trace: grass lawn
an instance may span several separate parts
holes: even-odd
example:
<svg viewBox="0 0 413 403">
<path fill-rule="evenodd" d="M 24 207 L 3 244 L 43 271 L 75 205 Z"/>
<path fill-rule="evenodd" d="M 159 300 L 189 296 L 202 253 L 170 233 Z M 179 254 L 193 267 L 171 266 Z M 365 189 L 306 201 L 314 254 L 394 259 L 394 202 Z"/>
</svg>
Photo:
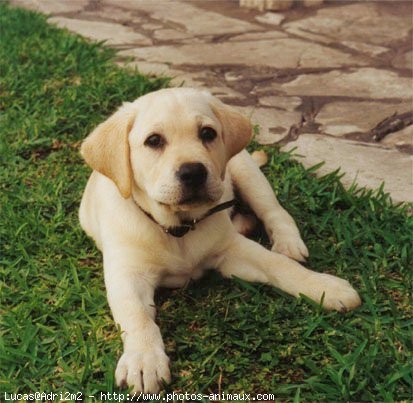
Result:
<svg viewBox="0 0 413 403">
<path fill-rule="evenodd" d="M 153 80 L 118 68 L 112 63 L 113 52 L 48 25 L 44 17 L 27 11 L 12 9 L 3 3 L 0 7 L 1 130 L 0 135 L 0 212 L 0 272 L 1 278 L 0 401 L 4 392 L 63 391 L 97 394 L 101 391 L 119 391 L 114 384 L 114 370 L 121 351 L 121 339 L 112 320 L 105 296 L 101 255 L 79 227 L 77 213 L 82 191 L 90 172 L 79 157 L 78 143 L 122 102 L 167 85 L 167 80 Z M 357 311 L 344 314 L 324 312 L 304 299 L 294 300 L 271 287 L 225 280 L 214 273 L 182 290 L 160 290 L 157 298 L 159 323 L 171 361 L 173 381 L 167 390 L 179 392 L 274 393 L 280 400 L 309 401 L 398 401 L 412 399 L 412 331 L 411 278 L 413 222 L 405 207 L 392 205 L 385 193 L 343 189 L 336 173 L 316 179 L 313 170 L 306 170 L 287 155 L 268 148 L 271 159 L 265 171 L 279 198 L 297 221 L 311 254 L 307 265 L 319 271 L 332 273 L 348 279 L 360 292 L 364 304 Z"/>
</svg>

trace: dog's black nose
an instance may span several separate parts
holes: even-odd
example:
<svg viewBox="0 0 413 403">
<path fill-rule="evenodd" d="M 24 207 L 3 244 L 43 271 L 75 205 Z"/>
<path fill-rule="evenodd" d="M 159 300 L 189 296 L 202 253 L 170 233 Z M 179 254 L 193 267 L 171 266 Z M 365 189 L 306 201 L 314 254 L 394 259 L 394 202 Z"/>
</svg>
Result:
<svg viewBox="0 0 413 403">
<path fill-rule="evenodd" d="M 207 176 L 207 170 L 205 166 L 201 163 L 186 163 L 182 164 L 177 173 L 177 176 L 182 183 L 189 188 L 198 188 L 202 186 L 206 182 Z"/>
</svg>

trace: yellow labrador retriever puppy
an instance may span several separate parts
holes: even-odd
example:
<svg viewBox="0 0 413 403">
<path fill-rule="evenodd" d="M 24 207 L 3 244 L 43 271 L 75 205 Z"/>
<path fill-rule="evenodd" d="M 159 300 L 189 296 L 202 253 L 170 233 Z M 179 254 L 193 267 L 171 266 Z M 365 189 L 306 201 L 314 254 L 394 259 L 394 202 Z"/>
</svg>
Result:
<svg viewBox="0 0 413 403">
<path fill-rule="evenodd" d="M 154 292 L 157 287 L 182 287 L 191 279 L 198 279 L 206 269 L 215 268 L 226 277 L 236 276 L 244 280 L 271 284 L 296 297 L 303 294 L 318 302 L 324 297 L 323 304 L 326 309 L 342 310 L 356 308 L 360 303 L 360 297 L 347 281 L 330 275 L 310 271 L 295 261 L 304 259 L 309 253 L 292 218 L 278 203 L 270 186 L 256 164 L 244 148 L 251 139 L 252 129 L 249 120 L 208 93 L 196 89 L 176 88 L 160 90 L 144 96 L 131 103 L 126 103 L 112 116 L 96 128 L 83 143 L 81 153 L 93 170 L 84 193 L 80 209 L 80 222 L 86 233 L 92 237 L 103 254 L 104 274 L 109 304 L 115 320 L 121 326 L 124 350 L 116 369 L 117 384 L 133 386 L 134 391 L 155 392 L 171 377 L 160 331 L 155 322 Z M 272 252 L 240 234 L 232 223 L 229 212 L 233 197 L 233 185 L 262 221 L 274 245 Z"/>
</svg>

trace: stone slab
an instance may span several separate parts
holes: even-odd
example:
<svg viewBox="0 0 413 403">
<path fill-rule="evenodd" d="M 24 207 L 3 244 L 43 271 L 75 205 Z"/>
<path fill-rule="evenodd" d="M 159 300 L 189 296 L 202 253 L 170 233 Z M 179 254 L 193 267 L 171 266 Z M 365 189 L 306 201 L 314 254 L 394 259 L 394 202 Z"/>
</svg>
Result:
<svg viewBox="0 0 413 403">
<path fill-rule="evenodd" d="M 382 46 L 374 45 L 366 43 L 353 41 L 342 41 L 341 44 L 359 52 L 366 54 L 373 57 L 376 57 L 380 55 L 389 51 L 390 49 L 386 47 Z"/>
<path fill-rule="evenodd" d="M 145 0 L 141 1 L 131 0 L 103 0 L 100 4 L 107 5 L 120 6 L 132 10 L 136 10 L 147 14 L 153 19 L 177 24 L 190 34 L 195 35 L 218 35 L 263 30 L 260 26 L 238 19 L 227 17 L 221 14 L 196 7 L 196 2 L 163 1 L 159 1 Z"/>
<path fill-rule="evenodd" d="M 301 75 L 294 80 L 282 85 L 281 88 L 287 95 L 324 96 L 342 96 L 366 98 L 381 99 L 397 98 L 411 100 L 413 95 L 412 84 L 412 78 L 408 77 L 400 77 L 394 72 L 380 69 L 370 68 L 351 69 L 350 71 L 333 71 L 325 73 Z"/>
<path fill-rule="evenodd" d="M 175 69 L 169 69 L 168 76 L 172 78 L 171 81 L 171 86 L 178 87 L 184 86 L 185 87 L 197 88 L 201 88 L 205 89 L 205 83 L 210 72 L 202 71 L 196 72 L 192 72 L 183 71 Z"/>
<path fill-rule="evenodd" d="M 411 15 L 408 13 L 402 13 L 398 14 L 390 12 L 382 13 L 380 2 L 363 2 L 353 4 L 339 5 L 338 1 L 336 7 L 330 7 L 322 8 L 317 11 L 316 15 L 287 23 L 284 26 L 288 32 L 292 32 L 305 38 L 308 33 L 324 36 L 325 35 L 337 42 L 348 41 L 363 42 L 375 45 L 383 46 L 399 40 L 408 36 L 411 28 Z"/>
<path fill-rule="evenodd" d="M 372 129 L 386 117 L 398 113 L 403 113 L 411 110 L 412 106 L 410 102 L 391 103 L 363 101 L 349 101 L 341 102 L 334 102 L 324 105 L 315 118 L 316 123 L 321 124 L 320 131 L 335 136 L 339 136 L 354 132 L 367 132 Z"/>
<path fill-rule="evenodd" d="M 193 35 L 187 32 L 169 28 L 162 28 L 164 29 L 159 29 L 154 32 L 154 36 L 157 40 L 168 41 L 179 41 L 183 39 L 192 38 L 193 38 Z"/>
<path fill-rule="evenodd" d="M 98 7 L 91 10 L 87 8 L 80 13 L 79 18 L 85 19 L 96 20 L 102 20 L 110 22 L 126 23 L 130 26 L 131 25 L 137 25 L 142 26 L 144 21 L 142 17 L 137 16 L 133 11 L 126 9 L 110 6 L 108 5 L 104 7 Z"/>
<path fill-rule="evenodd" d="M 257 32 L 241 34 L 231 37 L 227 40 L 230 42 L 237 41 L 255 41 L 272 39 L 287 38 L 288 36 L 284 32 L 280 31 L 273 31 L 269 31 L 261 32 Z"/>
<path fill-rule="evenodd" d="M 404 201 L 413 202 L 413 188 L 412 169 L 413 157 L 393 149 L 388 149 L 368 143 L 362 143 L 340 139 L 340 140 L 326 136 L 314 134 L 301 134 L 297 140 L 284 146 L 283 150 L 287 151 L 297 148 L 294 152 L 296 158 L 308 168 L 324 161 L 326 163 L 317 171 L 317 175 L 323 175 L 340 168 L 345 174 L 341 180 L 346 187 L 350 187 L 354 181 L 361 187 L 365 186 L 372 189 L 377 189 L 384 180 L 385 184 L 384 190 L 390 194 L 394 202 L 400 202 Z"/>
<path fill-rule="evenodd" d="M 288 111 L 293 111 L 297 109 L 302 103 L 302 99 L 298 97 L 275 96 L 264 96 L 259 98 L 259 104 L 265 106 L 269 106 Z"/>
<path fill-rule="evenodd" d="M 198 65 L 220 65 L 224 64 L 256 66 L 267 66 L 277 68 L 295 68 L 340 67 L 352 65 L 365 65 L 367 62 L 355 56 L 350 59 L 345 52 L 300 40 L 287 38 L 282 39 L 254 41 L 213 43 L 203 44 L 193 44 L 178 46 L 155 46 L 144 48 L 130 49 L 123 51 L 125 55 L 130 55 L 151 62 L 164 62 L 177 65 L 181 64 Z"/>
<path fill-rule="evenodd" d="M 152 40 L 139 33 L 135 32 L 129 27 L 124 26 L 120 24 L 106 22 L 82 20 L 62 17 L 51 17 L 48 21 L 55 24 L 61 28 L 66 28 L 73 32 L 77 33 L 90 39 L 98 41 L 106 40 L 108 45 L 116 46 L 117 45 L 152 45 Z"/>
<path fill-rule="evenodd" d="M 408 69 L 412 70 L 413 68 L 413 51 L 410 50 L 400 55 L 396 56 L 394 60 L 392 61 L 392 65 L 397 68 L 406 69 Z"/>
<path fill-rule="evenodd" d="M 413 125 L 410 125 L 401 130 L 400 131 L 388 134 L 380 143 L 388 147 L 407 147 L 405 146 L 413 147 Z"/>
<path fill-rule="evenodd" d="M 208 91 L 212 93 L 215 96 L 220 99 L 225 103 L 231 104 L 232 102 L 237 101 L 242 101 L 246 99 L 245 95 L 229 87 L 224 86 L 220 85 L 215 85 L 217 86 L 209 86 L 207 87 Z"/>
<path fill-rule="evenodd" d="M 245 77 L 241 74 L 236 72 L 230 71 L 228 71 L 224 73 L 224 77 L 227 82 L 235 82 L 243 79 Z"/>
<path fill-rule="evenodd" d="M 90 2 L 87 0 L 23 0 L 11 0 L 11 4 L 15 6 L 22 7 L 47 14 L 72 13 L 81 11 Z"/>
<path fill-rule="evenodd" d="M 241 113 L 250 118 L 253 124 L 259 126 L 259 133 L 255 139 L 261 144 L 274 144 L 279 142 L 286 137 L 291 127 L 299 123 L 301 119 L 301 113 L 295 112 L 282 111 L 272 108 L 267 108 L 249 106 L 245 107 L 236 107 Z"/>
<path fill-rule="evenodd" d="M 258 22 L 278 26 L 284 21 L 285 17 L 284 15 L 279 13 L 268 12 L 264 14 L 256 16 L 255 18 Z"/>
<path fill-rule="evenodd" d="M 154 30 L 161 29 L 164 27 L 160 24 L 156 23 L 145 23 L 144 25 L 143 23 L 141 27 L 146 30 Z"/>
<path fill-rule="evenodd" d="M 305 39 L 309 41 L 312 41 L 317 43 L 324 44 L 328 45 L 336 42 L 337 41 L 333 38 L 328 36 L 328 34 L 318 34 L 313 32 L 307 31 L 304 33 L 299 27 L 286 25 L 284 28 L 285 32 L 286 32 L 291 35 L 290 36 L 294 35 Z"/>
</svg>

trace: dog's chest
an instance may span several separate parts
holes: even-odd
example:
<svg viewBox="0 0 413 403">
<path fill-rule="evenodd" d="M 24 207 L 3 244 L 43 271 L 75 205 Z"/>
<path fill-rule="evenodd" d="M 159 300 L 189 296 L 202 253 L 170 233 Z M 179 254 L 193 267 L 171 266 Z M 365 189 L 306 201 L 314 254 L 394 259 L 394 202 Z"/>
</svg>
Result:
<svg viewBox="0 0 413 403">
<path fill-rule="evenodd" d="M 220 254 L 217 251 L 217 242 L 222 245 L 224 242 L 218 238 L 215 231 L 215 236 L 211 236 L 212 226 L 207 224 L 181 238 L 177 239 L 169 239 L 168 246 L 164 249 L 162 262 L 164 262 L 161 278 L 162 285 L 168 287 L 179 287 L 183 286 L 190 280 L 195 280 L 201 277 L 205 270 L 212 268 L 216 265 Z"/>
<path fill-rule="evenodd" d="M 180 255 L 171 254 L 167 257 L 168 263 L 164 267 L 161 274 L 161 286 L 168 287 L 183 287 L 191 280 L 195 280 L 201 277 L 205 269 L 201 256 L 192 256 L 194 255 L 189 253 Z"/>
</svg>

